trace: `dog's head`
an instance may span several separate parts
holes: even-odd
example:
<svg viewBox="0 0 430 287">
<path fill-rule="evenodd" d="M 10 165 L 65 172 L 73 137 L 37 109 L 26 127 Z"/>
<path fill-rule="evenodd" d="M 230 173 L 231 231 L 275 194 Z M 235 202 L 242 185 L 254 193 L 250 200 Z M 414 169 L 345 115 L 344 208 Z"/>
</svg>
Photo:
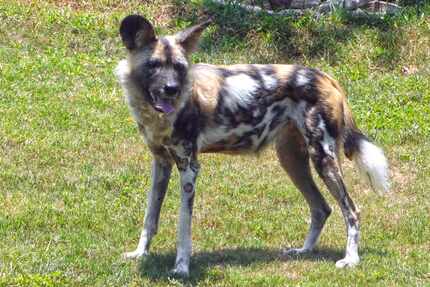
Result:
<svg viewBox="0 0 430 287">
<path fill-rule="evenodd" d="M 191 27 L 171 36 L 157 37 L 153 27 L 149 21 L 143 17 L 138 15 L 131 15 L 124 18 L 120 26 L 120 34 L 123 42 L 129 53 L 129 60 L 130 76 L 136 86 L 140 89 L 146 101 L 156 110 L 162 113 L 171 113 L 176 109 L 183 90 L 186 85 L 189 65 L 188 56 L 196 47 L 200 36 L 202 32 L 211 22 L 209 21 Z"/>
</svg>

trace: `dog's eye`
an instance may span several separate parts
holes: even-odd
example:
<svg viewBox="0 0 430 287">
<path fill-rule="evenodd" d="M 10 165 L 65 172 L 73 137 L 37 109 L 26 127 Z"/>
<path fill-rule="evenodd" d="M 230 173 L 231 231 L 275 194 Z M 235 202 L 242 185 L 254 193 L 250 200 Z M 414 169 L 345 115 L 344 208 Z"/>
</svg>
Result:
<svg viewBox="0 0 430 287">
<path fill-rule="evenodd" d="M 173 66 L 174 69 L 179 72 L 183 72 L 186 68 L 184 64 L 180 63 L 174 63 Z"/>
<path fill-rule="evenodd" d="M 146 68 L 151 69 L 159 68 L 161 66 L 161 62 L 157 60 L 151 60 L 149 61 L 145 64 Z"/>
</svg>

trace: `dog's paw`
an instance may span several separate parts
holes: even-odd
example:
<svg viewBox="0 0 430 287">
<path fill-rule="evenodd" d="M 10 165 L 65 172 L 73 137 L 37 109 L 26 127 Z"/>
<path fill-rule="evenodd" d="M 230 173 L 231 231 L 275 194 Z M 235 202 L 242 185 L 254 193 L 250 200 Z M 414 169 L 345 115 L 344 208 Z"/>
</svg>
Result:
<svg viewBox="0 0 430 287">
<path fill-rule="evenodd" d="M 189 277 L 189 268 L 188 264 L 185 264 L 183 260 L 179 260 L 175 265 L 174 269 L 170 272 L 172 276 L 177 277 L 185 278 Z"/>
<path fill-rule="evenodd" d="M 188 268 L 183 268 L 178 266 L 171 270 L 170 275 L 174 277 L 184 278 L 188 278 L 189 276 L 189 272 Z"/>
<path fill-rule="evenodd" d="M 339 268 L 353 267 L 359 264 L 359 260 L 360 262 L 359 257 L 348 256 L 350 257 L 346 257 L 336 262 L 336 267 Z"/>
<path fill-rule="evenodd" d="M 126 252 L 122 254 L 122 258 L 125 259 L 133 259 L 140 258 L 140 257 L 148 255 L 148 252 L 143 250 L 135 250 L 131 252 Z"/>
<path fill-rule="evenodd" d="M 290 249 L 283 250 L 282 255 L 288 256 L 297 255 L 308 253 L 312 251 L 312 250 L 305 248 L 288 248 Z"/>
</svg>

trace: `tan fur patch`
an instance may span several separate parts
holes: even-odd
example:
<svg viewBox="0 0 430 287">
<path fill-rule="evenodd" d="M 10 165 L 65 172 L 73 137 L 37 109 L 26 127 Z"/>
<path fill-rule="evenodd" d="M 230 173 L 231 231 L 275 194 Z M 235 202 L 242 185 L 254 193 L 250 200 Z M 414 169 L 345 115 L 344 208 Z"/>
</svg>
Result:
<svg viewBox="0 0 430 287">
<path fill-rule="evenodd" d="M 283 89 L 279 87 L 284 87 L 290 77 L 294 71 L 294 66 L 292 65 L 271 65 L 275 72 L 275 75 L 278 82 L 278 88 L 276 94 L 277 98 L 281 98 L 286 96 L 284 89 Z"/>
<path fill-rule="evenodd" d="M 132 71 L 141 66 L 143 62 L 150 58 L 153 50 L 156 45 L 154 44 L 149 45 L 147 49 L 141 50 L 137 52 L 133 52 L 128 54 L 128 63 L 130 71 Z"/>
<path fill-rule="evenodd" d="M 171 50 L 167 54 L 167 49 L 165 43 L 162 41 L 157 41 L 149 46 L 147 48 L 136 53 L 129 53 L 129 62 L 132 66 L 130 67 L 133 69 L 140 66 L 143 62 L 149 59 L 154 59 L 158 60 L 164 64 L 167 60 L 166 55 L 170 54 L 173 59 L 182 60 L 184 63 L 185 59 L 184 52 L 181 46 L 177 44 L 176 39 L 172 36 L 163 38 L 169 43 L 169 49 Z"/>
<path fill-rule="evenodd" d="M 280 82 L 286 82 L 294 70 L 294 67 L 296 66 L 290 65 L 271 65 L 274 70 L 277 77 Z"/>
<path fill-rule="evenodd" d="M 222 80 L 220 78 L 217 74 L 210 70 L 205 68 L 199 68 L 191 71 L 191 76 L 193 79 L 192 91 L 192 95 L 194 99 L 199 105 L 201 109 L 204 113 L 211 114 L 214 112 L 216 107 L 218 103 L 218 98 Z"/>
<path fill-rule="evenodd" d="M 169 47 L 167 48 L 166 47 L 165 43 L 162 41 L 157 41 L 157 43 L 155 47 L 153 52 L 152 57 L 158 59 L 162 62 L 167 62 L 166 55 L 171 53 L 172 59 L 182 59 L 184 54 L 183 48 L 177 43 L 175 38 L 172 36 L 168 36 L 163 39 L 167 40 Z M 167 50 L 168 49 L 170 49 L 169 53 L 168 54 Z"/>
<path fill-rule="evenodd" d="M 324 77 L 318 77 L 316 84 L 319 91 L 321 99 L 323 102 L 325 111 L 329 117 L 329 118 L 333 125 L 334 123 L 339 129 L 343 123 L 343 110 L 344 94 L 338 83 L 330 77 L 324 73 Z"/>
<path fill-rule="evenodd" d="M 155 46 L 152 54 L 151 57 L 152 58 L 160 60 L 161 62 L 165 62 L 166 60 L 166 51 L 165 53 L 166 48 L 164 44 L 159 41 L 158 40 Z"/>
<path fill-rule="evenodd" d="M 309 160 L 305 141 L 301 133 L 294 124 L 290 123 L 284 128 L 280 132 L 276 140 L 276 152 L 281 165 L 289 174 L 292 180 L 299 186 L 309 186 L 309 184 L 312 180 L 309 170 Z"/>
</svg>

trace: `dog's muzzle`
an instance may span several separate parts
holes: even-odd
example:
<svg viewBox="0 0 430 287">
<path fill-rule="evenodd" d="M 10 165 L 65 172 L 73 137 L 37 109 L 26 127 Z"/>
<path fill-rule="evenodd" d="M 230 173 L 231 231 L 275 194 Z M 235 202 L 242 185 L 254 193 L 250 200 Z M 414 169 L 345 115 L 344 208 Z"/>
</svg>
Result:
<svg viewBox="0 0 430 287">
<path fill-rule="evenodd" d="M 161 113 L 168 114 L 169 114 L 175 111 L 174 101 L 175 97 L 174 96 L 178 93 L 177 89 L 174 94 L 171 90 L 170 93 L 172 94 L 167 94 L 163 89 L 162 92 L 157 91 L 151 92 L 150 91 L 150 95 L 152 99 L 152 105 L 155 110 Z"/>
<path fill-rule="evenodd" d="M 173 105 L 166 100 L 161 99 L 157 99 L 154 103 L 154 109 L 158 111 L 159 112 L 166 113 L 164 114 L 169 114 L 175 111 L 175 109 Z"/>
</svg>

